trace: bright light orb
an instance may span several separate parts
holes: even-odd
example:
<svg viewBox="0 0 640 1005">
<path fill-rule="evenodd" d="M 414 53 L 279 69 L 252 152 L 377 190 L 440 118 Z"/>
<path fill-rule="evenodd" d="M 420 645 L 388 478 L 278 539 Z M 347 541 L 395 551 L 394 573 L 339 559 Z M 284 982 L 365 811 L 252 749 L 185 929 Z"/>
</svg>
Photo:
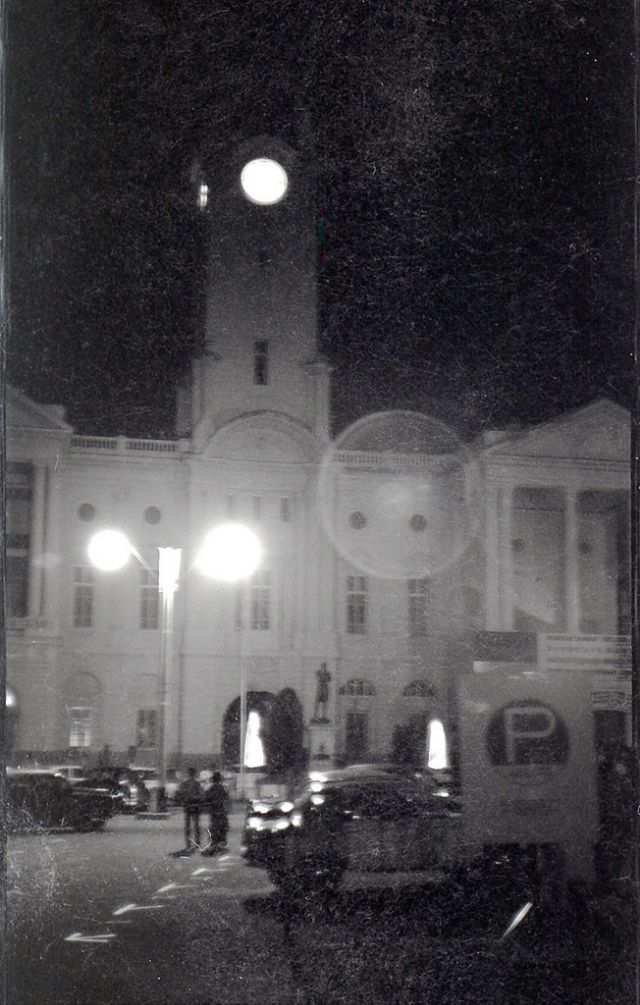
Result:
<svg viewBox="0 0 640 1005">
<path fill-rule="evenodd" d="M 262 546 L 256 534 L 249 528 L 240 524 L 228 523 L 215 528 L 207 534 L 195 564 L 200 572 L 216 580 L 227 582 L 237 582 L 248 578 L 256 571 L 262 559 Z"/>
<path fill-rule="evenodd" d="M 283 199 L 288 189 L 288 176 L 284 168 L 277 161 L 267 158 L 257 158 L 248 162 L 243 168 L 240 175 L 240 183 L 243 191 L 248 200 L 259 205 L 274 205 Z"/>
<path fill-rule="evenodd" d="M 103 530 L 94 535 L 89 542 L 87 553 L 92 564 L 103 571 L 117 571 L 125 566 L 132 552 L 131 544 L 122 532 L 115 530 Z"/>
</svg>

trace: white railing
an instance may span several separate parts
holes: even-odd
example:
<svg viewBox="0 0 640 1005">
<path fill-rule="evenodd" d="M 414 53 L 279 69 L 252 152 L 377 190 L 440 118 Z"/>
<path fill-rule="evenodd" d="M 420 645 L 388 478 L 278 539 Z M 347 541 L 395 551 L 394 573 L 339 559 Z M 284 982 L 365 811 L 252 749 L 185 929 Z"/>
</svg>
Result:
<svg viewBox="0 0 640 1005">
<path fill-rule="evenodd" d="M 118 439 L 105 437 L 75 435 L 71 439 L 71 443 L 72 449 L 110 450 L 117 450 L 118 446 Z"/>
<path fill-rule="evenodd" d="M 157 455 L 173 455 L 178 453 L 180 449 L 180 441 L 117 437 L 106 437 L 75 435 L 71 439 L 72 450 L 107 451 L 121 453 L 125 452 L 150 453 Z"/>
<path fill-rule="evenodd" d="M 55 622 L 48 618 L 8 616 L 6 622 L 6 626 L 9 631 L 14 632 L 24 632 L 28 633 L 35 632 L 43 632 L 51 634 L 57 632 L 57 626 Z"/>
<path fill-rule="evenodd" d="M 407 470 L 425 470 L 458 467 L 464 467 L 464 457 L 453 454 L 434 454 L 414 453 L 410 454 L 393 451 L 366 451 L 338 450 L 332 454 L 332 462 L 348 466 L 362 467 L 389 468 Z"/>
</svg>

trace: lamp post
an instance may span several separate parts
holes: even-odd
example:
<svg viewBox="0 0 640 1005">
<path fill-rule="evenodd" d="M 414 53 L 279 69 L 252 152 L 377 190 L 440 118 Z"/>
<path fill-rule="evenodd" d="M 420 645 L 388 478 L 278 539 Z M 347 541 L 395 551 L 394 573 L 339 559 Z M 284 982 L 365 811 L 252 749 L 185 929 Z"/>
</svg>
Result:
<svg viewBox="0 0 640 1005">
<path fill-rule="evenodd" d="M 262 558 L 262 546 L 255 532 L 240 524 L 232 523 L 222 525 L 211 531 L 206 537 L 196 563 L 202 572 L 220 581 L 237 584 L 251 577 L 260 565 Z M 239 749 L 240 765 L 239 793 L 244 798 L 245 784 L 245 746 L 247 723 L 246 688 L 244 662 L 242 654 L 242 598 L 240 598 L 240 620 L 236 627 L 239 633 L 240 723 Z"/>
<path fill-rule="evenodd" d="M 159 691 L 158 698 L 157 728 L 158 792 L 156 799 L 156 811 L 164 810 L 166 806 L 166 739 L 165 735 L 167 714 L 167 687 L 172 675 L 173 657 L 173 625 L 174 595 L 178 587 L 181 558 L 181 550 L 168 547 L 158 547 L 158 582 L 161 604 L 160 630 L 161 634 Z"/>
<path fill-rule="evenodd" d="M 157 699 L 157 756 L 158 788 L 156 798 L 156 811 L 165 807 L 166 767 L 166 731 L 168 683 L 172 676 L 173 649 L 174 596 L 179 584 L 182 550 L 178 548 L 158 547 L 158 587 L 160 599 L 160 668 Z M 195 568 L 202 574 L 219 581 L 233 583 L 249 578 L 260 564 L 262 553 L 260 541 L 250 529 L 240 524 L 228 523 L 217 527 L 208 533 L 194 563 Z M 89 541 L 88 552 L 91 563 L 104 571 L 116 571 L 124 567 L 132 554 L 144 568 L 148 568 L 142 557 L 122 532 L 115 530 L 102 530 Z M 244 794 L 244 733 L 246 729 L 246 701 L 243 665 L 241 660 L 240 673 L 241 705 L 240 727 L 241 793 Z"/>
</svg>

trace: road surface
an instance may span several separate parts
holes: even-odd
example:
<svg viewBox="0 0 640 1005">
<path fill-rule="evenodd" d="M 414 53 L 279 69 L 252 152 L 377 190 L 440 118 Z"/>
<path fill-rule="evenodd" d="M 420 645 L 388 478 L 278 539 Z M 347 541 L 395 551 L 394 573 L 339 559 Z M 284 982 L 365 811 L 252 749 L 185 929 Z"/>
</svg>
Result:
<svg viewBox="0 0 640 1005">
<path fill-rule="evenodd" d="M 462 890 L 399 878 L 391 886 L 356 876 L 326 904 L 286 904 L 262 871 L 245 867 L 240 855 L 239 815 L 233 816 L 228 853 L 215 858 L 171 856 L 182 844 L 181 816 L 177 811 L 164 820 L 118 816 L 99 834 L 14 835 L 8 841 L 8 918 L 6 1000 L 10 1005 L 272 1005 L 295 1003 L 414 1003 L 437 1005 L 451 1003 L 600 1005 L 631 1002 L 629 948 L 622 936 L 627 920 L 618 902 L 606 910 L 551 910 L 499 892 Z M 521 923 L 503 937 L 518 908 L 525 908 Z"/>
</svg>

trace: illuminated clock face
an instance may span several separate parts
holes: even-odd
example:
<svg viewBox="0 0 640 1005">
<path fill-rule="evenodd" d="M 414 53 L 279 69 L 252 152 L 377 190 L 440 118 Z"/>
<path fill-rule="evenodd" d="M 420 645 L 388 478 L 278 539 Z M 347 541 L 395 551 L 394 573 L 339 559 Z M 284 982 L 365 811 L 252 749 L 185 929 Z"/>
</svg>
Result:
<svg viewBox="0 0 640 1005">
<path fill-rule="evenodd" d="M 288 178 L 286 170 L 277 161 L 267 158 L 258 158 L 250 161 L 243 167 L 240 176 L 241 187 L 246 197 L 252 202 L 259 205 L 272 205 L 281 201 L 286 194 L 288 186 Z"/>
</svg>

